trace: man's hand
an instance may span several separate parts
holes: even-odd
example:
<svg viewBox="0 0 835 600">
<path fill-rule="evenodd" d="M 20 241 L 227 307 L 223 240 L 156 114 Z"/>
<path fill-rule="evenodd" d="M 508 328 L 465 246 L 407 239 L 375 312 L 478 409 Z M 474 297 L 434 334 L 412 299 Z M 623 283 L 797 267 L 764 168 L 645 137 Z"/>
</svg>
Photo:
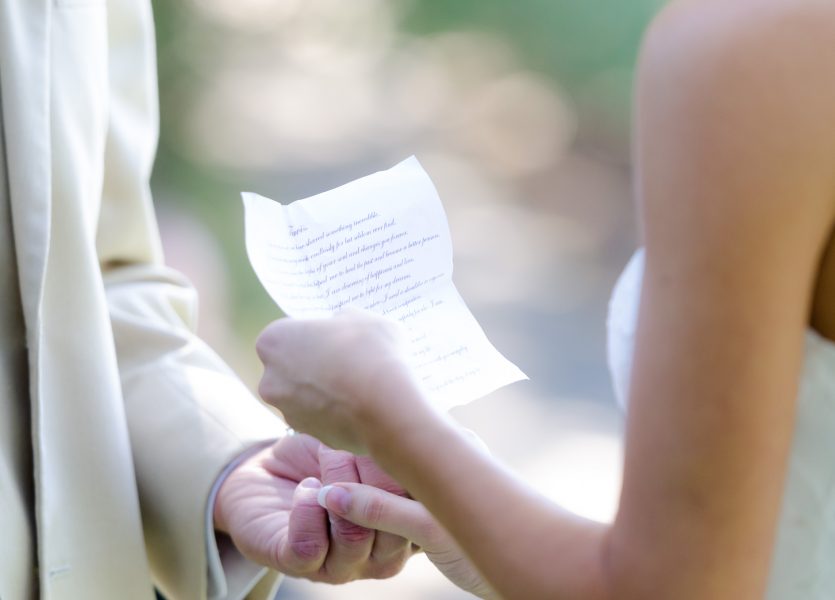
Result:
<svg viewBox="0 0 835 600">
<path fill-rule="evenodd" d="M 323 483 L 350 482 L 371 484 L 394 494 L 405 495 L 404 491 L 369 459 L 355 457 L 349 453 L 332 450 L 306 434 L 286 437 L 242 463 L 230 473 L 220 487 L 214 509 L 215 529 L 228 534 L 245 557 L 290 576 L 331 583 L 341 583 L 364 578 L 388 578 L 399 572 L 412 553 L 412 545 L 403 538 L 358 526 L 338 517 L 329 520 L 328 512 L 317 503 L 317 496 Z"/>
</svg>

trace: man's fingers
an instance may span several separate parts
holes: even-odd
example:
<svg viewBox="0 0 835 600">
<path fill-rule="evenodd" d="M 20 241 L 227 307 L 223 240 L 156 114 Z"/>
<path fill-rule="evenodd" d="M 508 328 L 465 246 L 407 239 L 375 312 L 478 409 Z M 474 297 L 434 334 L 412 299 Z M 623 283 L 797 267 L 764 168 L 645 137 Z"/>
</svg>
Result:
<svg viewBox="0 0 835 600">
<path fill-rule="evenodd" d="M 321 444 L 318 450 L 318 456 L 323 485 L 327 485 L 340 482 L 360 482 L 354 455 L 348 452 L 333 449 Z"/>
<path fill-rule="evenodd" d="M 406 490 L 395 480 L 390 476 L 369 456 L 357 456 L 355 459 L 356 469 L 359 476 L 359 482 L 365 484 L 382 489 L 391 493 L 403 496 L 407 496 Z M 325 482 L 324 485 L 337 482 Z"/>
<path fill-rule="evenodd" d="M 406 562 L 414 553 L 412 544 L 402 536 L 395 534 L 377 531 L 375 537 L 368 566 L 364 572 L 364 576 L 369 578 L 382 579 L 390 578 L 400 572 Z"/>
<path fill-rule="evenodd" d="M 322 567 L 329 550 L 328 525 L 327 511 L 318 504 L 317 497 L 322 484 L 315 478 L 309 478 L 304 480 L 297 486 L 293 496 L 286 543 L 280 550 L 280 561 L 284 564 L 278 565 L 281 570 L 292 575 L 308 574 L 316 572 Z"/>
<path fill-rule="evenodd" d="M 374 531 L 345 519 L 338 515 L 330 513 L 330 523 L 331 545 L 325 564 L 325 569 L 331 581 L 348 581 L 361 575 L 363 568 L 371 553 L 375 539 Z M 358 482 L 359 478 L 355 463 L 355 457 L 350 453 L 332 449 L 322 445 L 319 450 L 319 460 L 323 485 L 339 482 Z"/>
<path fill-rule="evenodd" d="M 429 551 L 437 547 L 445 533 L 421 503 L 363 484 L 340 483 L 323 487 L 318 496 L 319 503 L 331 512 L 359 525 L 397 535 L 409 540 Z"/>
</svg>

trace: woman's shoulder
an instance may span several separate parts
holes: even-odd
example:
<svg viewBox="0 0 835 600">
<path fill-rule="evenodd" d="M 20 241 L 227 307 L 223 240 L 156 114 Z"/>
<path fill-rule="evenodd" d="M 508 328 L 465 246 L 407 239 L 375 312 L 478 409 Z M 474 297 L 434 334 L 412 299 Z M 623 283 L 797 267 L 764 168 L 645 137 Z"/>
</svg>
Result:
<svg viewBox="0 0 835 600">
<path fill-rule="evenodd" d="M 764 184 L 769 177 L 774 185 L 794 191 L 779 196 L 786 209 L 796 210 L 796 200 L 809 194 L 812 185 L 824 189 L 830 205 L 835 169 L 835 4 L 831 0 L 681 0 L 671 3 L 655 20 L 646 36 L 637 76 L 637 112 L 638 136 L 673 136 L 674 140 L 666 145 L 670 151 L 687 151 L 690 158 L 731 180 L 734 173 L 749 165 Z M 752 194 L 734 204 L 761 204 L 762 194 Z"/>
<path fill-rule="evenodd" d="M 708 48 L 714 44 L 732 44 L 743 49 L 749 44 L 768 44 L 793 42 L 799 46 L 802 42 L 832 46 L 835 27 L 835 4 L 829 0 L 736 0 L 732 3 L 725 0 L 673 0 L 654 18 L 649 31 L 649 39 L 672 37 L 669 41 L 680 43 L 700 41 L 699 47 Z M 759 50 L 768 50 L 763 45 Z"/>
<path fill-rule="evenodd" d="M 835 215 L 835 4 L 830 0 L 680 0 L 669 5 L 652 25 L 644 43 L 636 84 L 636 154 L 648 257 L 653 234 L 680 249 L 686 238 L 694 244 L 724 248 L 730 252 L 745 240 L 752 248 L 762 242 L 805 254 L 794 263 L 794 268 L 812 262 L 809 258 L 831 234 Z M 751 253 L 751 259 L 760 261 L 765 254 Z M 670 223 L 679 223 L 673 234 Z"/>
<path fill-rule="evenodd" d="M 816 79 L 816 85 L 827 84 L 835 91 L 835 4 L 830 0 L 703 0 L 678 0 L 671 3 L 655 18 L 646 35 L 641 60 L 643 68 L 670 66 L 690 72 L 699 72 L 716 77 L 732 72 L 738 86 L 745 83 L 746 77 L 740 77 L 742 68 L 748 72 L 768 72 L 775 76 L 792 76 L 794 83 Z"/>
</svg>

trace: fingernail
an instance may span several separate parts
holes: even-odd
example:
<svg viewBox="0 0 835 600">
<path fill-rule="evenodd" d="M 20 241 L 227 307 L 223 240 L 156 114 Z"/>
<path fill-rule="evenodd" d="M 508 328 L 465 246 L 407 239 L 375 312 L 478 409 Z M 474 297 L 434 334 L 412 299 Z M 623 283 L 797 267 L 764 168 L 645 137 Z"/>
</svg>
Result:
<svg viewBox="0 0 835 600">
<path fill-rule="evenodd" d="M 319 505 L 324 508 L 327 508 L 326 500 L 328 494 L 333 487 L 334 486 L 328 485 L 321 488 L 318 494 L 317 499 Z"/>
<path fill-rule="evenodd" d="M 299 483 L 299 487 L 300 486 L 307 489 L 317 489 L 321 488 L 321 482 L 317 479 L 313 477 L 310 477 L 303 480 Z"/>
<path fill-rule="evenodd" d="M 321 488 L 317 497 L 317 501 L 322 507 L 333 511 L 338 514 L 347 514 L 350 507 L 351 494 L 343 488 L 328 485 Z"/>
</svg>

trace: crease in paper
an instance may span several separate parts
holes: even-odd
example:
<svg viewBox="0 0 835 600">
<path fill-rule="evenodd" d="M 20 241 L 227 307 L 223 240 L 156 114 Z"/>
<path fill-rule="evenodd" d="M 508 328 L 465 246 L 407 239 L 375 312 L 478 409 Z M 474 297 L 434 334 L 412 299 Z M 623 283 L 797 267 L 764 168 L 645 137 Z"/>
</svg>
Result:
<svg viewBox="0 0 835 600">
<path fill-rule="evenodd" d="M 399 321 L 408 331 L 412 366 L 432 399 L 442 410 L 464 404 L 526 376 L 492 346 L 453 285 L 452 245 L 446 216 L 434 185 L 414 156 L 386 171 L 379 172 L 315 196 L 284 205 L 253 193 L 243 192 L 247 250 L 251 264 L 263 286 L 286 315 L 295 318 L 325 318 L 346 307 L 362 308 Z"/>
</svg>

